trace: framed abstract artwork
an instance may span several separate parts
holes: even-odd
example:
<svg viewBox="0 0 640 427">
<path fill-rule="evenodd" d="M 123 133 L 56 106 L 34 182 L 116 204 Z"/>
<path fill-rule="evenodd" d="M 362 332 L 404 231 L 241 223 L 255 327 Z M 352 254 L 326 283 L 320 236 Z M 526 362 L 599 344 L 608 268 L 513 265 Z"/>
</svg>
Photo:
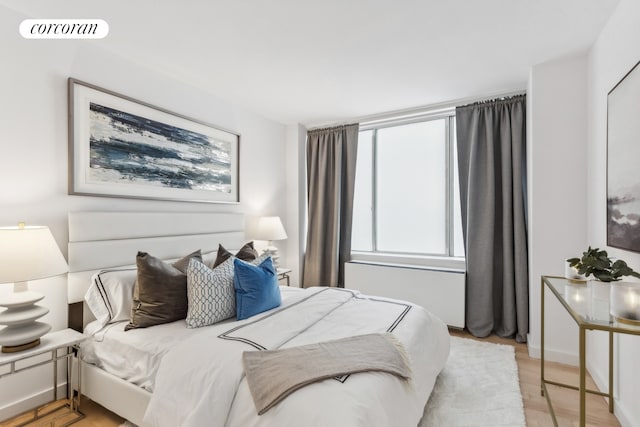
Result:
<svg viewBox="0 0 640 427">
<path fill-rule="evenodd" d="M 640 91 L 640 61 L 626 74 L 608 94 L 607 104 L 607 245 L 640 253 Z"/>
<path fill-rule="evenodd" d="M 239 135 L 210 125 L 71 78 L 68 82 L 69 88 L 69 194 L 200 202 L 239 203 Z"/>
</svg>

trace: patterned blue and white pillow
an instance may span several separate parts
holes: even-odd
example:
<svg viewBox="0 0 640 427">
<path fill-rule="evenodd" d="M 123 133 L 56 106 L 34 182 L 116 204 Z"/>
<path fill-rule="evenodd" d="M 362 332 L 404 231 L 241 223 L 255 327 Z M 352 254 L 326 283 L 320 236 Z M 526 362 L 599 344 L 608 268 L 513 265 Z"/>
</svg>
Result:
<svg viewBox="0 0 640 427">
<path fill-rule="evenodd" d="M 196 328 L 211 325 L 236 315 L 236 304 L 234 284 L 234 258 L 231 257 L 215 268 L 211 269 L 199 261 L 191 259 L 187 268 L 187 288 L 188 310 L 186 319 L 187 327 Z"/>
</svg>

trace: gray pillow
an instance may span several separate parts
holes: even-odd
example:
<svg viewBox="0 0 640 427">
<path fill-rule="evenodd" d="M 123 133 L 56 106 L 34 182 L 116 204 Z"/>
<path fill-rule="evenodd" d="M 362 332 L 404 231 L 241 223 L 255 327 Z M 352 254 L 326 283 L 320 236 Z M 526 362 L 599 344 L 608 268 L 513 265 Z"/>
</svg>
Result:
<svg viewBox="0 0 640 427">
<path fill-rule="evenodd" d="M 259 255 L 255 249 L 253 241 L 251 241 L 242 246 L 242 248 L 236 253 L 235 257 L 236 257 L 244 261 L 251 262 L 258 258 Z M 233 255 L 220 244 L 219 243 L 216 259 L 213 265 L 213 269 L 228 259 L 233 256 Z"/>
<path fill-rule="evenodd" d="M 173 264 L 169 264 L 145 252 L 139 252 L 136 258 L 137 272 L 137 279 L 134 287 L 133 304 L 130 321 L 125 327 L 125 331 L 137 328 L 143 328 L 155 325 L 166 323 L 185 318 L 187 314 L 188 305 L 186 287 L 186 269 L 191 258 L 202 261 L 201 252 L 198 250 L 177 261 Z"/>
<path fill-rule="evenodd" d="M 187 327 L 196 328 L 211 325 L 236 315 L 236 306 L 235 291 L 233 283 L 234 277 L 234 269 L 233 256 L 228 259 L 213 269 L 194 259 L 190 260 L 187 270 L 187 287 L 188 309 L 186 320 Z"/>
</svg>

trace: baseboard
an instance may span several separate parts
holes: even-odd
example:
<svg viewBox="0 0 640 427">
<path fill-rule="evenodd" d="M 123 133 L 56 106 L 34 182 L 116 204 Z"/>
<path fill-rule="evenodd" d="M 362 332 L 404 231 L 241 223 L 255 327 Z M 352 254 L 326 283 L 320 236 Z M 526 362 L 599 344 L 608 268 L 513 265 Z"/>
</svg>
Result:
<svg viewBox="0 0 640 427">
<path fill-rule="evenodd" d="M 556 362 L 573 366 L 579 366 L 579 359 L 577 354 L 545 348 L 545 361 Z M 541 357 L 541 352 L 540 347 L 534 346 L 528 343 L 528 353 L 531 358 L 540 359 Z"/>
<path fill-rule="evenodd" d="M 13 402 L 2 407 L 0 407 L 0 420 L 6 420 L 50 402 L 53 401 L 53 388 L 51 386 L 45 390 L 19 401 Z M 58 385 L 58 398 L 60 399 L 66 397 L 66 382 L 61 385 Z"/>
<path fill-rule="evenodd" d="M 620 404 L 618 400 L 614 398 L 614 414 L 620 423 L 622 427 L 634 427 L 634 425 L 625 406 Z"/>
<path fill-rule="evenodd" d="M 634 423 L 632 423 L 629 413 L 625 406 L 614 396 L 614 414 L 620 423 L 622 427 L 634 427 Z M 587 370 L 590 374 L 596 385 L 599 391 L 608 390 L 608 377 L 604 377 L 601 373 L 601 370 L 596 369 L 587 361 Z M 607 398 L 602 398 L 608 401 Z"/>
</svg>

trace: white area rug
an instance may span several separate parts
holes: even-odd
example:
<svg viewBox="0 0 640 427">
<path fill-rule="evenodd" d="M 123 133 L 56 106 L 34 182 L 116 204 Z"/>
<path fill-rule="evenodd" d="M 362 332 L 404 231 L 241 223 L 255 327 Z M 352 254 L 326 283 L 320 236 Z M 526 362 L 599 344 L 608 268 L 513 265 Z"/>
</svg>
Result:
<svg viewBox="0 0 640 427">
<path fill-rule="evenodd" d="M 424 415 L 418 427 L 497 426 L 517 427 L 526 425 L 522 399 L 518 378 L 518 372 L 513 346 L 481 342 L 469 339 L 451 337 L 451 349 L 449 358 L 438 378 L 431 396 L 426 406 Z"/>
</svg>

